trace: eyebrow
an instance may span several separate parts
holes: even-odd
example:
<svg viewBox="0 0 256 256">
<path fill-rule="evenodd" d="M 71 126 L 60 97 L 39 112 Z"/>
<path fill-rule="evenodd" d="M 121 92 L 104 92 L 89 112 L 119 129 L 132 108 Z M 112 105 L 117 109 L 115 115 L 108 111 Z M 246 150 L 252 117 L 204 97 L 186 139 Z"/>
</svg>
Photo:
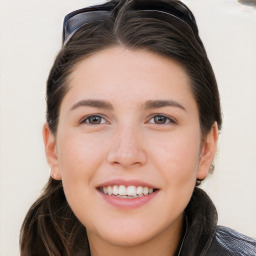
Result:
<svg viewBox="0 0 256 256">
<path fill-rule="evenodd" d="M 81 100 L 76 103 L 71 107 L 70 111 L 76 109 L 80 107 L 92 107 L 109 110 L 113 110 L 114 109 L 112 104 L 104 100 L 86 99 L 85 100 Z M 157 108 L 168 107 L 168 106 L 175 107 L 179 108 L 185 111 L 186 111 L 185 107 L 176 101 L 172 100 L 147 100 L 144 105 L 146 110 L 149 110 Z"/>
<path fill-rule="evenodd" d="M 168 107 L 168 106 L 172 107 L 176 107 L 181 109 L 185 111 L 186 111 L 185 107 L 181 105 L 181 104 L 176 101 L 172 100 L 150 100 L 146 101 L 145 105 L 145 109 L 148 110 L 156 108 Z"/>
<path fill-rule="evenodd" d="M 76 109 L 80 107 L 84 107 L 88 106 L 89 107 L 93 107 L 102 109 L 113 110 L 113 108 L 112 104 L 106 101 L 102 100 L 86 99 L 87 100 L 83 100 L 79 101 L 72 106 L 70 110 L 72 110 Z"/>
</svg>

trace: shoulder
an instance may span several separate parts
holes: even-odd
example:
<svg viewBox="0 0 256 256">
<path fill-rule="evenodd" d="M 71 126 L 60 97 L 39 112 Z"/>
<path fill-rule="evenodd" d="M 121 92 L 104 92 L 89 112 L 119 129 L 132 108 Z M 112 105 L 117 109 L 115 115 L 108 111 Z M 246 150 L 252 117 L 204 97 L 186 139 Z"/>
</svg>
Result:
<svg viewBox="0 0 256 256">
<path fill-rule="evenodd" d="M 230 256 L 228 255 L 237 256 L 255 256 L 256 254 L 256 240 L 247 236 L 244 235 L 232 229 L 225 227 L 221 226 L 217 226 L 215 235 L 213 239 L 212 243 L 207 253 L 207 256 Z"/>
</svg>

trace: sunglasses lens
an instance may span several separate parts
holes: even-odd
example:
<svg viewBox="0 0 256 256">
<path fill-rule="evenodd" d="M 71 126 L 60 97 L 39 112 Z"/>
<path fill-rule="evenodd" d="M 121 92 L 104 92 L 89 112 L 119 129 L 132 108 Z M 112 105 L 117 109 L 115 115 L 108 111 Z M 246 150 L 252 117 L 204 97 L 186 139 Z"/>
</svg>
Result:
<svg viewBox="0 0 256 256">
<path fill-rule="evenodd" d="M 91 11 L 87 12 L 79 13 L 64 21 L 64 25 L 63 44 L 66 44 L 67 42 L 72 36 L 75 32 L 79 30 L 82 26 L 95 22 L 101 22 L 105 20 L 109 17 L 109 11 L 105 11 L 99 10 L 101 11 Z"/>
</svg>

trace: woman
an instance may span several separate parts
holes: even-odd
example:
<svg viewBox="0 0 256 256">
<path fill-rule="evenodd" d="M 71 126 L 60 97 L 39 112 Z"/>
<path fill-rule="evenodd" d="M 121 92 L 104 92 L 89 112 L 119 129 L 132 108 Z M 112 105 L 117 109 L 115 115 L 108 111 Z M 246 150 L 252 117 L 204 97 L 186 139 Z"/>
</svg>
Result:
<svg viewBox="0 0 256 256">
<path fill-rule="evenodd" d="M 227 228 L 217 226 L 217 215 L 215 207 L 207 195 L 197 187 L 208 175 L 215 154 L 219 131 L 222 123 L 218 89 L 213 71 L 198 33 L 196 22 L 193 15 L 185 5 L 175 0 L 134 0 L 122 1 L 112 0 L 103 5 L 95 6 L 76 11 L 66 16 L 63 31 L 63 45 L 50 72 L 47 85 L 47 122 L 43 128 L 43 134 L 47 159 L 51 169 L 51 177 L 43 193 L 30 209 L 25 219 L 21 232 L 21 255 L 199 255 L 256 255 L 256 241 Z"/>
</svg>

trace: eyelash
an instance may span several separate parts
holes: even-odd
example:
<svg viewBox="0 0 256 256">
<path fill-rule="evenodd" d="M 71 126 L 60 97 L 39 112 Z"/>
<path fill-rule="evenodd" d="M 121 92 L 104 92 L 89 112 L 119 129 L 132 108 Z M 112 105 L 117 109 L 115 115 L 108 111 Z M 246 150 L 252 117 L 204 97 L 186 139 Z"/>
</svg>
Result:
<svg viewBox="0 0 256 256">
<path fill-rule="evenodd" d="M 85 124 L 94 125 L 104 124 L 107 123 L 107 122 L 104 117 L 103 117 L 99 115 L 91 115 L 89 116 L 88 116 L 82 119 L 80 122 L 82 124 L 87 123 Z M 94 119 L 92 118 L 97 118 L 101 120 L 101 122 L 99 123 L 91 123 L 90 120 Z M 104 120 L 104 121 L 102 124 L 102 120 Z"/>
<path fill-rule="evenodd" d="M 175 121 L 169 117 L 161 114 L 156 114 L 150 118 L 149 123 L 151 123 L 159 125 L 165 125 L 169 123 L 176 124 L 176 121 Z M 103 117 L 100 115 L 91 115 L 84 118 L 80 121 L 81 124 L 85 123 L 91 125 L 93 125 L 106 124 L 107 122 L 104 117 Z M 92 121 L 93 117 L 101 121 L 98 123 L 93 123 L 89 122 Z M 162 123 L 158 123 L 156 122 L 156 118 L 160 118 L 164 120 L 164 122 Z M 153 120 L 155 121 L 152 121 Z M 102 122 L 103 121 L 105 122 Z"/>
</svg>

